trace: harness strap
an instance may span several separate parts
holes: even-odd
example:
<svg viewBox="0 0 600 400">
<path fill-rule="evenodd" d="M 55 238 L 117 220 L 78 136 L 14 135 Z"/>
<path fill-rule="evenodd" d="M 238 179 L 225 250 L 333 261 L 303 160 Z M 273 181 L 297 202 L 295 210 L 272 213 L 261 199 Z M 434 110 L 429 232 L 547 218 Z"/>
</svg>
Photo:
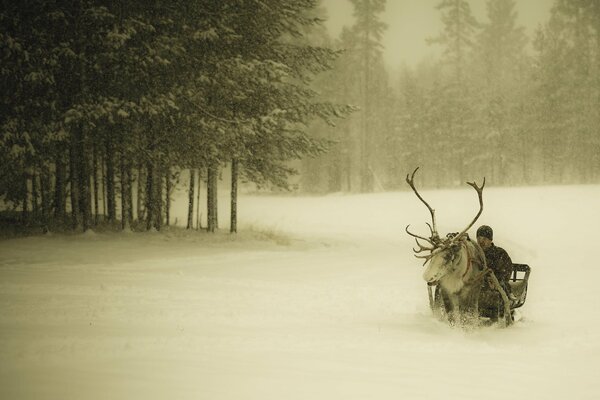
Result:
<svg viewBox="0 0 600 400">
<path fill-rule="evenodd" d="M 465 249 L 467 253 L 467 267 L 461 278 L 463 282 L 467 283 L 467 281 L 465 281 L 465 277 L 469 271 L 471 269 L 473 260 L 472 253 L 469 248 L 469 247 L 466 242 L 463 242 L 463 246 L 465 246 Z M 491 271 L 487 266 L 485 266 L 481 273 L 470 281 L 471 282 L 476 282 L 482 279 L 485 275 Z"/>
<path fill-rule="evenodd" d="M 466 243 L 464 241 L 462 245 L 464 246 L 467 253 L 467 267 L 461 278 L 464 281 L 462 282 L 466 281 L 464 279 L 467 274 L 471 268 L 472 264 L 472 260 L 471 253 L 469 250 L 469 248 Z"/>
</svg>

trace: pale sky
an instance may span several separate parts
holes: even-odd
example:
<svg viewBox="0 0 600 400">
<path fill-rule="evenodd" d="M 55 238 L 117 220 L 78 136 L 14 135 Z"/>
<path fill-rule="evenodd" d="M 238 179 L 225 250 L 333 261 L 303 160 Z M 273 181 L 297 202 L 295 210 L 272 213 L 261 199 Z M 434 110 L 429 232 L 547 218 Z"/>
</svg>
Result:
<svg viewBox="0 0 600 400">
<path fill-rule="evenodd" d="M 429 37 L 435 37 L 441 32 L 442 26 L 440 13 L 435 7 L 441 0 L 387 0 L 385 13 L 381 15 L 382 20 L 389 25 L 382 41 L 385 48 L 385 60 L 389 67 L 396 67 L 404 63 L 413 66 L 425 57 L 438 54 L 439 46 L 426 44 L 425 39 Z M 526 27 L 526 32 L 530 38 L 538 25 L 547 21 L 549 17 L 551 8 L 555 0 L 515 0 L 519 23 Z M 324 0 L 324 4 L 328 11 L 329 20 L 325 23 L 332 37 L 337 38 L 343 27 L 353 25 L 353 8 L 349 0 Z M 487 21 L 486 6 L 487 0 L 471 0 L 471 10 L 479 22 Z"/>
</svg>

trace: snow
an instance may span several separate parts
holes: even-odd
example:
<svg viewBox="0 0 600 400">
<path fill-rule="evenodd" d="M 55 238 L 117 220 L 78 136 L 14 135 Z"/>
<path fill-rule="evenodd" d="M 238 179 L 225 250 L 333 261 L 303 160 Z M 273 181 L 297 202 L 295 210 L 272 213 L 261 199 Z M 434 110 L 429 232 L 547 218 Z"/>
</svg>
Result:
<svg viewBox="0 0 600 400">
<path fill-rule="evenodd" d="M 591 256 L 598 238 L 600 186 L 580 186 L 484 189 L 485 210 L 478 223 L 494 226 L 496 243 L 507 250 L 515 262 L 528 263 L 532 268 L 528 301 L 521 310 L 522 319 L 510 328 L 455 329 L 431 317 L 420 262 L 412 256 L 413 243 L 403 229 L 409 223 L 413 232 L 427 233 L 428 212 L 411 192 L 315 197 L 241 196 L 240 201 L 240 234 L 233 237 L 224 232 L 214 235 L 179 232 L 125 234 L 49 235 L 0 241 L 0 399 L 538 399 L 596 399 L 600 394 L 600 298 L 596 290 L 600 273 Z M 461 230 L 478 210 L 474 190 L 467 188 L 422 192 L 436 210 L 440 232 Z M 175 204 L 174 215 L 185 221 L 185 198 Z M 221 225 L 226 226 L 227 211 L 220 209 Z"/>
</svg>

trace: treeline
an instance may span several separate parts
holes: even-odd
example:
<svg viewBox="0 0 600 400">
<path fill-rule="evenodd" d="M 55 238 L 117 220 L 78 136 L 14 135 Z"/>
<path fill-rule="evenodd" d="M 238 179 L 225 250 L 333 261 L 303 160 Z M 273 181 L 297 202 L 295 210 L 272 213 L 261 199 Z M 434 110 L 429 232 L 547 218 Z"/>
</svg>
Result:
<svg viewBox="0 0 600 400">
<path fill-rule="evenodd" d="M 287 177 L 292 171 L 288 160 L 322 153 L 330 141 L 312 138 L 305 126 L 315 118 L 329 124 L 353 110 L 321 99 L 310 83 L 316 75 L 331 68 L 338 53 L 326 47 L 309 45 L 302 37 L 321 23 L 314 15 L 316 0 L 127 1 L 72 0 L 68 1 L 25 0 L 16 2 L 2 1 L 0 17 L 0 200 L 20 213 L 21 222 L 39 221 L 45 230 L 54 223 L 66 222 L 76 230 L 85 230 L 105 220 L 124 229 L 158 229 L 169 222 L 169 210 L 174 181 L 182 170 L 190 170 L 190 209 L 187 227 L 193 226 L 194 185 L 198 182 L 195 170 L 207 179 L 207 230 L 214 231 L 217 225 L 217 178 L 223 165 L 232 165 L 232 231 L 236 230 L 237 181 L 246 180 L 262 185 L 287 186 Z"/>
<path fill-rule="evenodd" d="M 404 178 L 416 165 L 425 167 L 424 184 L 437 187 L 456 185 L 483 175 L 494 185 L 585 183 L 600 183 L 600 2 L 581 0 L 555 0 L 549 21 L 538 27 L 533 38 L 528 37 L 517 21 L 518 13 L 514 0 L 488 0 L 486 18 L 481 22 L 473 16 L 467 0 L 440 0 L 436 8 L 444 27 L 438 36 L 429 38 L 430 45 L 441 49 L 440 59 L 422 61 L 418 66 L 391 71 L 383 65 L 381 39 L 385 27 L 380 20 L 385 8 L 385 0 L 351 0 L 355 7 L 356 23 L 342 32 L 333 47 L 347 49 L 323 86 L 331 97 L 360 105 L 362 109 L 340 124 L 340 131 L 319 127 L 321 137 L 337 140 L 338 144 L 326 155 L 305 161 L 303 167 L 303 189 L 317 192 L 391 190 L 405 187 Z"/>
</svg>

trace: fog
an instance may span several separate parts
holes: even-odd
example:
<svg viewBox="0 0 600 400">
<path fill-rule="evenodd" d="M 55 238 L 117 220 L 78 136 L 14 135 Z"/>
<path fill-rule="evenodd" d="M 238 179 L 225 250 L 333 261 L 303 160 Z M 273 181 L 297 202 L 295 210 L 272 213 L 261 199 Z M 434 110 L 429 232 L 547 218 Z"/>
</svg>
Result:
<svg viewBox="0 0 600 400">
<path fill-rule="evenodd" d="M 317 16 L 325 19 L 326 31 L 312 36 L 313 43 L 327 43 L 343 51 L 333 72 L 316 81 L 316 87 L 326 98 L 355 105 L 358 109 L 332 129 L 319 125 L 310 128 L 314 134 L 335 142 L 328 154 L 303 163 L 301 189 L 308 192 L 360 192 L 396 190 L 404 186 L 404 174 L 420 164 L 436 174 L 426 185 L 437 187 L 455 186 L 469 179 L 474 171 L 486 177 L 491 185 L 517 185 L 596 183 L 600 177 L 599 109 L 598 104 L 600 60 L 598 49 L 600 18 L 597 10 L 571 1 L 418 1 L 371 1 L 325 1 Z"/>
<path fill-rule="evenodd" d="M 384 47 L 383 53 L 386 64 L 392 70 L 404 64 L 414 67 L 420 62 L 427 58 L 433 58 L 440 55 L 440 50 L 426 43 L 426 39 L 438 35 L 442 29 L 443 25 L 435 6 L 441 2 L 437 0 L 423 0 L 419 1 L 401 0 L 395 0 L 386 2 L 385 11 L 381 15 L 381 20 L 387 24 L 387 29 L 383 36 L 382 43 Z M 517 22 L 524 27 L 529 35 L 533 34 L 536 28 L 545 23 L 549 18 L 553 0 L 516 0 Z M 327 18 L 325 25 L 331 37 L 338 37 L 344 26 L 350 26 L 354 23 L 353 6 L 349 0 L 324 0 L 323 4 L 327 11 Z M 483 21 L 486 17 L 485 0 L 471 0 L 469 3 L 476 18 Z"/>
</svg>

